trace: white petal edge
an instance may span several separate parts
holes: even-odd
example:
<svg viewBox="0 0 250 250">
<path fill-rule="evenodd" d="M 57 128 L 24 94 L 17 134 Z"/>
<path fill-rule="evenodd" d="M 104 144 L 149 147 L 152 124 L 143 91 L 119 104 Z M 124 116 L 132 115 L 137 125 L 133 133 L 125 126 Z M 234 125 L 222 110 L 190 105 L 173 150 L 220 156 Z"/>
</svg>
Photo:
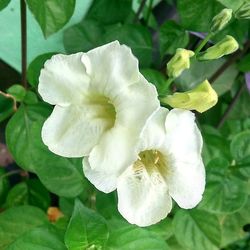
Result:
<svg viewBox="0 0 250 250">
<path fill-rule="evenodd" d="M 66 157 L 81 157 L 89 154 L 93 147 L 98 143 L 100 138 L 105 130 L 105 122 L 102 120 L 93 118 L 93 110 L 88 107 L 80 107 L 71 105 L 66 107 L 55 106 L 53 112 L 45 122 L 42 128 L 42 139 L 45 145 L 47 145 L 50 150 L 56 154 Z"/>
<path fill-rule="evenodd" d="M 86 72 L 86 69 L 81 60 L 83 53 L 75 53 L 77 54 L 67 55 L 59 54 L 52 56 L 52 58 L 46 61 L 44 67 L 41 71 L 39 79 L 38 90 L 39 93 L 43 99 L 45 101 L 53 105 L 58 104 L 62 106 L 66 106 L 72 103 L 76 104 L 81 102 L 82 98 L 81 93 L 84 93 L 89 86 L 90 79 Z"/>
<path fill-rule="evenodd" d="M 183 159 L 180 161 L 175 161 L 171 162 L 171 176 L 167 177 L 167 181 L 169 188 L 169 192 L 171 196 L 181 208 L 190 209 L 196 206 L 201 200 L 204 192 L 205 186 L 205 169 L 201 157 L 195 159 Z"/>
<path fill-rule="evenodd" d="M 117 178 L 115 175 L 109 174 L 105 174 L 105 172 L 103 171 L 97 171 L 92 169 L 89 163 L 88 158 L 89 157 L 85 157 L 83 160 L 83 171 L 86 178 L 99 190 L 105 193 L 109 193 L 115 190 L 116 188 Z"/>
<path fill-rule="evenodd" d="M 116 119 L 115 126 L 105 133 L 98 144 L 91 152 L 89 157 L 89 161 L 92 168 L 101 171 L 109 172 L 111 173 L 116 172 L 118 177 L 137 157 L 137 149 L 141 132 L 147 121 L 151 116 L 160 106 L 160 104 L 157 98 L 157 93 L 155 87 L 151 84 L 147 82 L 144 78 L 140 78 L 140 81 L 132 85 L 126 89 L 115 99 L 113 103 L 116 109 Z"/>
<path fill-rule="evenodd" d="M 170 173 L 167 178 L 167 182 L 169 186 L 169 192 L 171 196 L 177 203 L 180 207 L 188 209 L 196 206 L 201 201 L 205 186 L 205 169 L 201 157 L 202 145 L 203 143 L 201 134 L 195 122 L 195 115 L 190 111 L 179 109 L 172 109 L 167 115 L 165 124 L 166 130 L 166 134 L 164 147 L 169 157 L 169 163 Z"/>
<path fill-rule="evenodd" d="M 90 88 L 92 90 L 110 97 L 114 96 L 124 88 L 138 81 L 139 79 L 139 69 L 138 62 L 137 58 L 133 55 L 131 49 L 125 45 L 122 45 L 117 41 L 112 42 L 96 48 L 84 54 L 81 58 L 82 63 L 85 65 L 87 73 L 91 79 L 91 83 Z"/>
<path fill-rule="evenodd" d="M 163 180 L 158 178 L 158 176 L 149 176 L 144 168 L 139 174 L 134 171 L 131 165 L 119 178 L 117 181 L 118 205 L 118 210 L 127 221 L 132 224 L 135 224 L 142 227 L 149 226 L 158 222 L 166 217 L 171 210 L 172 206 L 172 202 L 171 198 L 168 193 L 168 189 L 166 184 Z"/>
<path fill-rule="evenodd" d="M 160 149 L 164 141 L 166 135 L 165 124 L 166 116 L 168 112 L 168 109 L 161 107 L 155 111 L 147 121 L 142 131 L 140 140 L 139 151 L 141 151 L 151 149 Z"/>
<path fill-rule="evenodd" d="M 190 111 L 185 110 L 181 109 L 172 109 L 168 114 L 166 118 L 165 124 L 166 132 L 166 138 L 165 140 L 168 152 L 175 158 L 180 158 L 187 157 L 194 154 L 200 156 L 202 149 L 202 145 L 203 143 L 201 134 L 195 122 L 195 118 L 194 114 Z"/>
</svg>

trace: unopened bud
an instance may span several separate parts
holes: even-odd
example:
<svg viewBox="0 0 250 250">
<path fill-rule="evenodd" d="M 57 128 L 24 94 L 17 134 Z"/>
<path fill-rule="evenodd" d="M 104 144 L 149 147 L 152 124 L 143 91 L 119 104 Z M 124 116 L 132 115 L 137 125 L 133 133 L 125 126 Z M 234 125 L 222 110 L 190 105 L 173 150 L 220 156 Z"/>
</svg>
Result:
<svg viewBox="0 0 250 250">
<path fill-rule="evenodd" d="M 184 70 L 189 68 L 190 66 L 190 56 L 191 58 L 194 54 L 194 52 L 193 51 L 180 48 L 178 49 L 177 49 L 175 54 L 167 64 L 167 73 L 170 78 L 177 78 Z"/>
<path fill-rule="evenodd" d="M 232 53 L 236 51 L 239 47 L 238 43 L 233 37 L 228 35 L 222 40 L 218 42 L 218 43 L 197 55 L 197 59 L 200 60 L 212 60 L 220 58 L 225 55 L 227 55 Z"/>
<path fill-rule="evenodd" d="M 210 29 L 211 32 L 215 33 L 221 30 L 227 25 L 230 20 L 232 16 L 232 9 L 228 9 L 226 8 L 224 9 L 212 19 L 212 21 Z"/>
<path fill-rule="evenodd" d="M 246 2 L 245 2 L 241 5 L 239 9 L 235 11 L 235 17 L 239 19 L 250 19 L 250 2 L 248 1 Z"/>
<path fill-rule="evenodd" d="M 217 93 L 215 91 L 207 80 L 206 80 L 193 89 L 189 91 L 183 92 L 184 93 L 177 92 L 172 95 L 169 95 L 161 99 L 161 102 L 169 105 L 174 108 L 178 108 L 190 110 L 195 110 L 201 113 L 211 108 L 217 103 L 218 99 Z"/>
</svg>

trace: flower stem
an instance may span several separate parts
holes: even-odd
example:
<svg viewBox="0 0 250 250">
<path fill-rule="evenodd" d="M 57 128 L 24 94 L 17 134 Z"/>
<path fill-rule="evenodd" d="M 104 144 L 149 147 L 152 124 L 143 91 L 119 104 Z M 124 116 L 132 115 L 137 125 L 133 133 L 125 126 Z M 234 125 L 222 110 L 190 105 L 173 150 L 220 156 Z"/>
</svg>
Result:
<svg viewBox="0 0 250 250">
<path fill-rule="evenodd" d="M 195 51 L 195 55 L 197 55 L 207 43 L 213 35 L 213 33 L 209 33 L 205 38 L 203 41 L 202 39 L 202 41 L 196 49 Z"/>
<path fill-rule="evenodd" d="M 148 0 L 142 0 L 140 5 L 136 14 L 133 22 L 136 23 L 138 22 L 140 15 L 143 10 L 143 8 L 144 8 L 147 1 Z"/>
<path fill-rule="evenodd" d="M 20 6 L 21 24 L 21 57 L 22 75 L 22 79 L 21 81 L 23 86 L 27 89 L 27 77 L 26 73 L 27 61 L 27 31 L 26 12 L 26 7 L 25 0 L 20 0 Z"/>
<path fill-rule="evenodd" d="M 153 0 L 150 0 L 147 13 L 146 18 L 146 23 L 148 24 L 150 16 L 152 10 Z"/>
</svg>

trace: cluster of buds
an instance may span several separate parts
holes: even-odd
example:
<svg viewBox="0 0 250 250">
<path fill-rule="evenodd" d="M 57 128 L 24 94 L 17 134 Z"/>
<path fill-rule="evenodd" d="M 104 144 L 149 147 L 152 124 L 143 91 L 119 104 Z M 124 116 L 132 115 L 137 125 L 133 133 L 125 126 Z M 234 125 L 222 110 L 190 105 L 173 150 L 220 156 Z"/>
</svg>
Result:
<svg viewBox="0 0 250 250">
<path fill-rule="evenodd" d="M 181 75 L 183 71 L 190 68 L 190 58 L 194 56 L 196 60 L 202 61 L 207 60 L 215 60 L 224 56 L 232 53 L 236 51 L 239 47 L 238 42 L 231 36 L 227 35 L 225 38 L 218 42 L 214 45 L 210 47 L 206 50 L 201 52 L 200 53 L 198 49 L 195 53 L 193 51 L 184 49 L 177 49 L 175 54 L 170 60 L 167 64 L 167 73 L 170 79 L 173 80 Z M 218 100 L 217 94 L 208 81 L 204 80 L 201 84 L 190 90 L 183 93 L 177 92 L 172 95 L 168 95 L 162 98 L 161 102 L 175 108 L 179 108 L 191 110 L 195 110 L 199 112 L 203 112 L 208 110 L 216 104 Z M 222 30 L 230 21 L 232 17 L 233 11 L 230 9 L 225 8 L 218 14 L 213 18 L 211 23 L 210 30 L 207 40 L 213 35 Z M 250 4 L 249 2 L 242 5 L 234 14 L 239 17 L 247 18 L 247 13 L 250 9 Z"/>
</svg>

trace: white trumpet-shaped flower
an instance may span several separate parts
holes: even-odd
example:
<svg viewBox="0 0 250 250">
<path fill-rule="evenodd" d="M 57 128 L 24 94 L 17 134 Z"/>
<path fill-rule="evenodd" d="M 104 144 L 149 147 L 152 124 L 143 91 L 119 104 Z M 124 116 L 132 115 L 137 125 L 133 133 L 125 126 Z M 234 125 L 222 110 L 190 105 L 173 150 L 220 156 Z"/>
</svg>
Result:
<svg viewBox="0 0 250 250">
<path fill-rule="evenodd" d="M 190 111 L 178 109 L 174 109 L 168 112 L 168 109 L 159 108 L 148 121 L 142 133 L 137 152 L 137 156 L 134 160 L 120 176 L 116 178 L 104 171 L 100 171 L 96 169 L 92 169 L 87 158 L 84 159 L 83 166 L 86 177 L 100 190 L 105 192 L 110 191 L 110 185 L 113 184 L 113 190 L 117 187 L 118 199 L 118 208 L 123 217 L 131 223 L 141 226 L 148 226 L 157 222 L 166 217 L 171 210 L 172 206 L 172 198 L 181 208 L 190 209 L 197 205 L 201 200 L 205 185 L 205 171 L 201 156 L 202 144 L 202 138 L 200 132 L 195 123 L 194 114 Z M 123 152 L 117 152 L 119 155 Z"/>
<path fill-rule="evenodd" d="M 43 100 L 55 106 L 53 112 L 43 125 L 42 132 L 42 139 L 52 152 L 65 157 L 81 157 L 90 154 L 89 160 L 93 166 L 104 167 L 106 168 L 113 167 L 119 172 L 128 163 L 135 153 L 135 145 L 145 123 L 149 117 L 159 106 L 159 102 L 157 98 L 157 92 L 154 86 L 146 81 L 144 77 L 140 74 L 138 66 L 138 61 L 132 53 L 130 48 L 116 41 L 94 49 L 86 53 L 78 53 L 70 55 L 56 55 L 46 62 L 44 68 L 41 72 L 39 80 L 38 90 Z"/>
</svg>

